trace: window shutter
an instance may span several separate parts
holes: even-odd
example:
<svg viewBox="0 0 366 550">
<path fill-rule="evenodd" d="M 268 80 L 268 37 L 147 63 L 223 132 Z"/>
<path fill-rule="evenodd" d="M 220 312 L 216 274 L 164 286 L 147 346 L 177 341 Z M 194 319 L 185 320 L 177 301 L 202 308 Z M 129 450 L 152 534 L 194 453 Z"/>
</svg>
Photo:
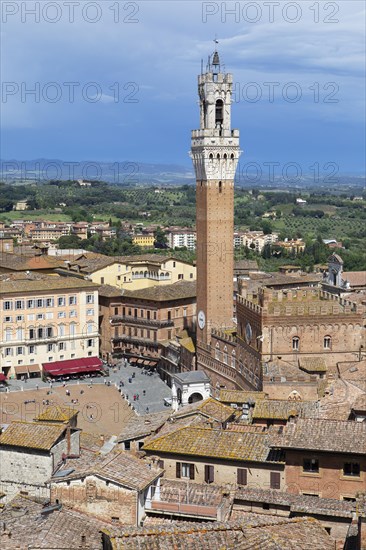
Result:
<svg viewBox="0 0 366 550">
<path fill-rule="evenodd" d="M 176 478 L 181 478 L 181 463 L 177 462 L 176 465 Z"/>
<path fill-rule="evenodd" d="M 189 471 L 189 478 L 192 480 L 196 479 L 195 478 L 195 466 L 194 464 L 190 464 Z"/>
<path fill-rule="evenodd" d="M 280 489 L 280 473 L 278 472 L 271 472 L 270 475 L 270 485 L 271 489 Z"/>
<path fill-rule="evenodd" d="M 205 465 L 205 482 L 208 483 L 213 483 L 214 481 L 214 466 L 210 465 Z"/>
<path fill-rule="evenodd" d="M 239 468 L 237 471 L 237 484 L 240 485 L 247 485 L 247 469 Z"/>
</svg>

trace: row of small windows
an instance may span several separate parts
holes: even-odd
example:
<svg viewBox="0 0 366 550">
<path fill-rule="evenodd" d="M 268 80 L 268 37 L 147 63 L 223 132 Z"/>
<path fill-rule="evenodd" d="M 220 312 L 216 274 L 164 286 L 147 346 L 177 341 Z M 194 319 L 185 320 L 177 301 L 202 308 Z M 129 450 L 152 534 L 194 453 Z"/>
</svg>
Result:
<svg viewBox="0 0 366 550">
<path fill-rule="evenodd" d="M 3 303 L 3 310 L 7 311 L 15 309 L 16 310 L 21 310 L 25 309 L 25 304 L 28 310 L 29 309 L 49 307 L 55 307 L 55 300 L 52 296 L 48 298 L 42 298 L 23 300 L 5 300 Z M 58 297 L 56 302 L 58 307 L 66 306 L 66 302 L 68 302 L 68 305 L 77 305 L 77 296 L 73 295 L 74 296 L 69 296 L 67 301 L 65 296 Z M 94 304 L 94 295 L 89 293 L 86 297 L 86 304 Z"/>
<path fill-rule="evenodd" d="M 344 476 L 360 477 L 360 463 L 354 462 L 347 462 L 343 464 L 343 470 L 342 472 Z M 319 474 L 319 459 L 315 458 L 305 458 L 303 461 L 303 471 L 307 473 L 314 473 Z"/>
<path fill-rule="evenodd" d="M 300 351 L 300 338 L 296 336 L 292 338 L 292 350 L 295 351 Z M 331 336 L 328 335 L 324 337 L 323 342 L 323 348 L 326 349 L 331 349 L 332 345 L 332 340 Z"/>
<path fill-rule="evenodd" d="M 65 329 L 66 325 L 60 323 L 56 331 L 54 326 L 31 327 L 28 331 L 28 339 L 32 340 L 35 339 L 43 339 L 56 337 L 56 333 L 61 337 L 66 335 L 66 331 Z M 7 327 L 4 332 L 4 340 L 7 342 L 11 341 L 14 333 L 13 328 Z M 87 323 L 86 328 L 86 334 L 91 334 L 98 330 L 94 323 Z M 15 332 L 16 336 L 16 340 L 24 340 L 24 328 L 18 327 Z M 70 323 L 69 328 L 69 336 L 76 336 L 76 323 Z"/>
<path fill-rule="evenodd" d="M 47 313 L 27 314 L 27 321 L 51 320 L 55 317 L 53 312 L 45 312 Z M 60 311 L 56 314 L 58 319 L 65 318 L 67 317 L 67 311 Z M 25 320 L 25 315 L 15 315 L 14 320 L 17 322 L 21 322 Z M 10 323 L 14 321 L 12 316 L 4 316 L 4 323 Z M 70 317 L 77 317 L 77 310 L 69 310 L 68 315 Z M 86 316 L 94 316 L 94 309 L 86 309 Z"/>
<path fill-rule="evenodd" d="M 228 155 L 226 153 L 222 156 L 223 160 L 227 160 L 228 159 Z M 210 153 L 209 158 L 209 160 L 213 161 L 214 156 L 212 155 L 214 154 Z M 235 157 L 233 153 L 230 155 L 230 159 L 233 160 L 234 160 Z M 220 160 L 221 157 L 219 153 L 216 155 L 216 159 Z"/>
<path fill-rule="evenodd" d="M 129 337 L 139 337 L 143 338 L 152 339 L 155 343 L 157 340 L 157 332 L 153 330 L 147 329 L 141 329 L 134 327 L 122 327 L 122 334 Z M 120 332 L 119 327 L 115 327 L 114 332 L 114 338 L 120 338 Z M 168 331 L 168 339 L 170 339 L 172 335 L 172 331 Z"/>
<path fill-rule="evenodd" d="M 55 298 L 32 298 L 28 300 L 4 300 L 3 307 L 3 311 L 8 311 L 13 309 L 17 310 L 21 309 L 25 309 L 25 305 L 28 309 L 32 309 L 40 307 L 54 307 L 56 302 L 58 307 L 66 306 L 67 302 L 69 306 L 73 306 L 77 304 L 77 296 L 70 296 L 66 300 L 66 296 L 59 296 L 55 302 Z M 94 304 L 94 294 L 86 294 L 86 304 Z"/>
<path fill-rule="evenodd" d="M 196 470 L 196 466 L 194 463 L 176 462 L 176 478 L 180 479 L 183 478 L 193 480 L 195 479 Z M 204 481 L 209 484 L 214 482 L 215 478 L 215 469 L 214 465 L 205 464 L 204 467 Z M 237 484 L 245 487 L 248 483 L 248 469 L 244 468 L 237 468 Z M 269 484 L 271 489 L 280 489 L 281 485 L 281 476 L 280 472 L 270 472 L 270 482 Z M 159 466 L 164 468 L 164 461 L 159 461 Z"/>
<path fill-rule="evenodd" d="M 28 347 L 22 346 L 18 346 L 14 348 L 9 347 L 5 348 L 5 357 L 25 355 L 37 355 L 37 346 L 33 345 L 26 346 Z M 51 343 L 47 344 L 47 352 L 66 351 L 68 344 L 65 342 L 60 342 L 57 344 L 53 344 Z M 87 339 L 87 347 L 94 347 L 95 343 L 94 339 Z M 70 342 L 70 349 L 72 350 L 76 348 L 75 342 Z"/>
</svg>

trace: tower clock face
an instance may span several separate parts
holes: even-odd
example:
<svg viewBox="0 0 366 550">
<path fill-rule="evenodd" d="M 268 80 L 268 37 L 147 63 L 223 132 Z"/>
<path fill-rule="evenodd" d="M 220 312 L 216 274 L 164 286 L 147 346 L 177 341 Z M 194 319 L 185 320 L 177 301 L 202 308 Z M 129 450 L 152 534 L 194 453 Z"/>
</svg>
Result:
<svg viewBox="0 0 366 550">
<path fill-rule="evenodd" d="M 205 326 L 206 321 L 204 312 L 201 309 L 198 313 L 198 324 L 200 329 L 203 330 Z"/>
<path fill-rule="evenodd" d="M 252 328 L 249 322 L 246 324 L 245 333 L 245 339 L 248 344 L 250 344 L 253 335 Z"/>
</svg>

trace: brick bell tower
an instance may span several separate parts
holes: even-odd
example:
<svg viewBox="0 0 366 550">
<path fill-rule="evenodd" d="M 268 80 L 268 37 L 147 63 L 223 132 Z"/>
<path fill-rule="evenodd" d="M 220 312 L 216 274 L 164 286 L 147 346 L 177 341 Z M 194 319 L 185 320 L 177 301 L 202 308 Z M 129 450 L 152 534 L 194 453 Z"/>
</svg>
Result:
<svg viewBox="0 0 366 550">
<path fill-rule="evenodd" d="M 239 142 L 239 130 L 231 130 L 232 75 L 225 72 L 220 63 L 219 53 L 215 51 L 209 58 L 205 72 L 198 76 L 198 87 L 200 107 L 200 130 L 192 130 L 191 153 L 196 175 L 196 216 L 197 238 L 197 343 L 210 344 L 211 329 L 224 329 L 233 326 L 233 241 L 234 219 L 234 177 L 240 153 Z"/>
</svg>

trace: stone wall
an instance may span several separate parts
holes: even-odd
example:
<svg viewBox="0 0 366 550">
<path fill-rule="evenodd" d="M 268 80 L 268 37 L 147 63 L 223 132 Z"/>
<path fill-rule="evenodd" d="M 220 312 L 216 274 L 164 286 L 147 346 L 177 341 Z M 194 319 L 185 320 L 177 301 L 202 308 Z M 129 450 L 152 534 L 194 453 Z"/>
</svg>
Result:
<svg viewBox="0 0 366 550">
<path fill-rule="evenodd" d="M 247 469 L 247 486 L 253 488 L 270 489 L 270 472 L 280 472 L 281 476 L 281 490 L 285 490 L 285 481 L 284 464 L 257 463 L 241 461 L 228 461 L 208 459 L 196 457 L 192 461 L 192 457 L 182 456 L 165 455 L 161 454 L 161 458 L 164 462 L 164 477 L 174 480 L 176 479 L 176 462 L 191 464 L 194 463 L 195 467 L 195 475 L 194 482 L 201 483 L 205 483 L 205 465 L 214 465 L 214 484 L 228 484 L 236 486 L 237 482 L 237 469 L 242 468 Z"/>
<path fill-rule="evenodd" d="M 38 452 L 27 449 L 6 448 L 0 448 L 0 469 L 1 491 L 6 492 L 8 500 L 13 495 L 20 491 L 28 493 L 35 496 L 49 496 L 49 487 L 47 490 L 47 482 L 51 477 L 53 469 L 53 459 L 49 452 Z"/>
<path fill-rule="evenodd" d="M 58 482 L 53 482 L 51 486 L 51 499 L 53 503 L 58 499 L 61 503 L 74 509 L 94 516 L 105 521 L 129 525 L 137 525 L 137 507 L 138 493 L 111 482 L 104 480 L 92 475 L 82 478 L 74 480 Z"/>
</svg>

